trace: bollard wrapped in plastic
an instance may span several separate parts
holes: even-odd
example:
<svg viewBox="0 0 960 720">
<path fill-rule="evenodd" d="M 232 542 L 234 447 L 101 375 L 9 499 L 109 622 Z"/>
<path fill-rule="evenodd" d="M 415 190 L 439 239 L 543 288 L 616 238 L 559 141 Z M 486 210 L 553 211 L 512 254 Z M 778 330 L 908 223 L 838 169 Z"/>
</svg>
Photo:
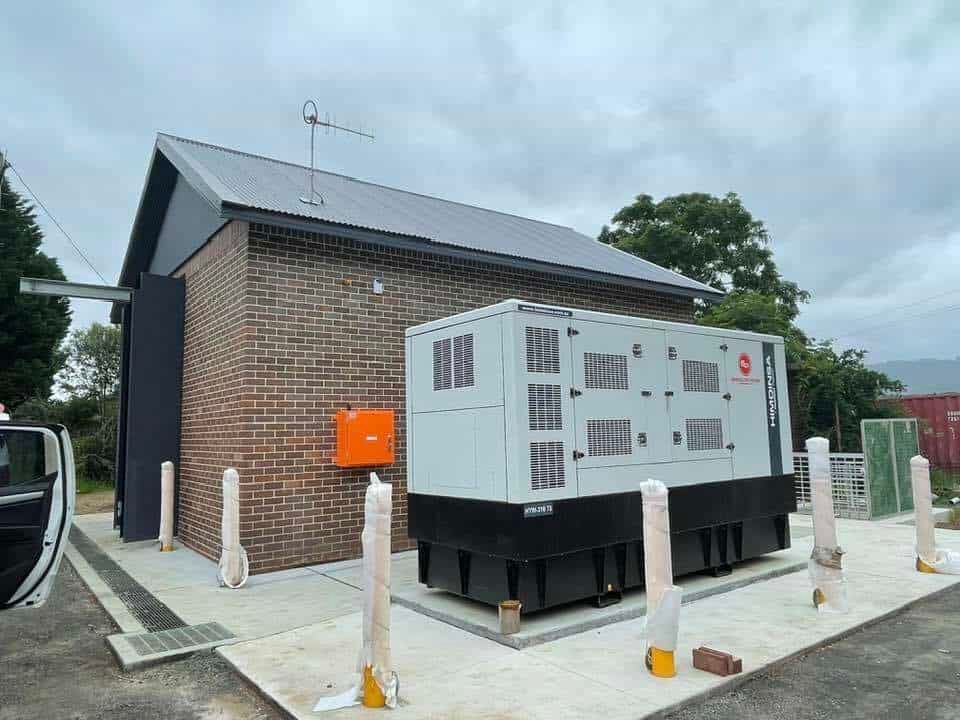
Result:
<svg viewBox="0 0 960 720">
<path fill-rule="evenodd" d="M 912 488 L 915 512 L 917 569 L 921 571 L 955 575 L 960 573 L 960 552 L 937 549 L 935 541 L 935 528 L 932 503 L 933 503 L 928 460 L 918 454 L 910 460 Z"/>
<path fill-rule="evenodd" d="M 166 461 L 161 464 L 161 507 L 159 536 L 160 548 L 164 552 L 173 550 L 174 504 L 174 482 L 175 478 L 174 465 L 171 461 Z"/>
<path fill-rule="evenodd" d="M 224 471 L 222 483 L 223 493 L 223 506 L 221 532 L 222 553 L 218 566 L 218 574 L 221 585 L 233 589 L 243 587 L 249 575 L 249 566 L 246 552 L 240 543 L 239 530 L 239 476 L 235 469 L 229 468 Z"/>
<path fill-rule="evenodd" d="M 668 498 L 668 490 L 661 481 L 649 480 L 640 484 L 642 496 L 645 587 L 647 602 L 647 612 L 645 626 L 648 645 L 648 666 L 655 674 L 669 676 L 675 674 L 672 655 L 676 649 L 679 626 L 679 611 L 683 592 L 673 584 Z M 657 658 L 669 656 L 663 669 L 657 667 Z"/>
<path fill-rule="evenodd" d="M 357 680 L 354 686 L 340 695 L 319 698 L 313 711 L 331 710 L 357 704 L 362 699 L 365 706 L 375 707 L 380 706 L 396 708 L 399 684 L 397 674 L 393 671 L 390 646 L 390 604 L 392 484 L 381 482 L 376 472 L 371 472 L 365 499 L 365 522 L 361 537 L 363 552 L 363 610 L 362 643 L 357 666 Z"/>
<path fill-rule="evenodd" d="M 807 565 L 814 593 L 814 603 L 820 612 L 844 612 L 848 610 L 846 583 L 842 568 L 842 551 L 837 542 L 829 459 L 829 442 L 823 438 L 815 437 L 807 440 L 806 444 L 809 460 L 809 471 L 813 509 L 814 537 L 814 547 Z"/>
</svg>

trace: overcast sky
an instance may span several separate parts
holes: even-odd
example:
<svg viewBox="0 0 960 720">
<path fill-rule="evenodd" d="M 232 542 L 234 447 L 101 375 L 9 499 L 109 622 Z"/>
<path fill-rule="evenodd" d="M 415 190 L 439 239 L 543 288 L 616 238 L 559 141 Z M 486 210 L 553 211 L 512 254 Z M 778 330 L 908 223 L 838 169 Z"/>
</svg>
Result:
<svg viewBox="0 0 960 720">
<path fill-rule="evenodd" d="M 307 97 L 342 121 L 374 129 L 373 144 L 342 136 L 318 138 L 318 167 L 368 180 L 572 226 L 591 236 L 637 193 L 737 192 L 754 215 L 768 224 L 781 272 L 815 294 L 799 322 L 810 334 L 870 348 L 872 360 L 960 356 L 960 135 L 959 131 L 960 5 L 953 3 L 816 3 L 817 9 L 796 9 L 793 3 L 687 3 L 581 3 L 451 2 L 374 3 L 352 2 L 218 3 L 229 10 L 199 10 L 196 2 L 72 4 L 55 10 L 46 3 L 7 3 L 0 26 L 0 147 L 108 280 L 116 282 L 157 130 L 297 162 L 308 160 L 308 134 L 299 113 Z M 45 251 L 59 259 L 71 281 L 99 282 L 44 216 Z M 75 324 L 106 320 L 106 305 L 75 301 Z"/>
</svg>

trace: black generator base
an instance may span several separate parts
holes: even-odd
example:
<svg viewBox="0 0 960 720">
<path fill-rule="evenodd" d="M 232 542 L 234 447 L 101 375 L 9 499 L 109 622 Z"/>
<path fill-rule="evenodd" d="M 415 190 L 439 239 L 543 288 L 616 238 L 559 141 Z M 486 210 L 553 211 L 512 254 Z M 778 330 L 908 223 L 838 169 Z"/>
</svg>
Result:
<svg viewBox="0 0 960 720">
<path fill-rule="evenodd" d="M 536 503 L 537 507 L 519 505 L 414 494 L 409 495 L 409 535 L 418 541 L 419 582 L 492 605 L 508 599 L 519 600 L 525 613 L 593 597 L 600 605 L 616 601 L 624 590 L 644 586 L 641 497 L 639 492 Z M 718 575 L 730 573 L 734 563 L 790 547 L 788 513 L 796 510 L 792 475 L 689 485 L 670 489 L 671 542 L 674 577 L 707 570 Z"/>
</svg>

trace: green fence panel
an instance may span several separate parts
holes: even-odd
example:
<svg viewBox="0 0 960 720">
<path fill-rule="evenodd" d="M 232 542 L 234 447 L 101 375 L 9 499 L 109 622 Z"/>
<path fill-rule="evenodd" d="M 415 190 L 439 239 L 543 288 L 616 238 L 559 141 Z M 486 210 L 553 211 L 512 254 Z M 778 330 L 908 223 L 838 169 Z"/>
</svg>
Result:
<svg viewBox="0 0 960 720">
<path fill-rule="evenodd" d="M 879 517 L 912 510 L 913 504 L 910 471 L 910 459 L 919 453 L 917 426 L 916 419 L 879 419 L 861 421 L 862 442 L 865 464 L 865 472 L 868 483 L 871 503 L 871 517 Z"/>
<path fill-rule="evenodd" d="M 918 434 L 916 420 L 912 419 L 891 420 L 898 487 L 901 511 L 909 511 L 914 509 L 910 466 L 910 459 L 919 453 Z"/>
<path fill-rule="evenodd" d="M 865 465 L 865 473 L 869 486 L 871 507 L 870 512 L 871 518 L 898 513 L 898 496 L 897 487 L 893 477 L 893 459 L 890 440 L 889 426 L 886 422 L 864 420 L 861 424 L 862 442 Z"/>
</svg>

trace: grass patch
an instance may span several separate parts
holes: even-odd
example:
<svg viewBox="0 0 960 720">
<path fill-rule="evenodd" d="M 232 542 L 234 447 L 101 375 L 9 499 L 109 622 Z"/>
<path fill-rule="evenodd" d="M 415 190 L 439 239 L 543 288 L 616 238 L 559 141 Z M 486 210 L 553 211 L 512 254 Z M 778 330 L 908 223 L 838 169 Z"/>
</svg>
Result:
<svg viewBox="0 0 960 720">
<path fill-rule="evenodd" d="M 92 479 L 82 477 L 77 477 L 77 494 L 84 494 L 101 491 L 110 490 L 114 489 L 112 480 Z"/>
</svg>

